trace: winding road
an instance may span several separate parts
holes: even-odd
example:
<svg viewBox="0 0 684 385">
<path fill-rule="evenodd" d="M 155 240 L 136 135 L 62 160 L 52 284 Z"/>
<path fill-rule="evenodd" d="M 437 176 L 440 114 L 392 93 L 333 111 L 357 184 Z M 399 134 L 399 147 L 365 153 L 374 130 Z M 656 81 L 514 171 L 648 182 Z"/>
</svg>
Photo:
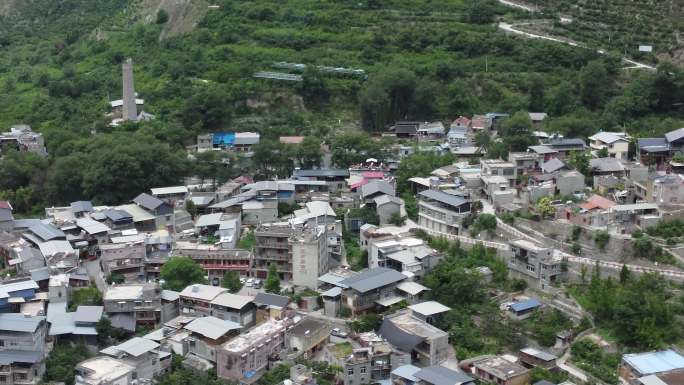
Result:
<svg viewBox="0 0 684 385">
<path fill-rule="evenodd" d="M 577 47 L 591 49 L 590 47 L 573 41 L 569 39 L 565 39 L 548 35 L 544 35 L 527 32 L 516 28 L 516 26 L 523 25 L 529 25 L 534 23 L 522 23 L 512 24 L 504 22 L 500 22 L 498 25 L 499 29 L 514 34 L 520 35 L 529 38 L 541 39 L 555 42 Z M 624 69 L 637 69 L 656 70 L 656 67 L 651 65 L 635 61 L 623 55 L 622 60 L 630 66 L 622 68 Z M 521 4 L 507 0 L 499 0 L 499 3 L 509 7 L 521 9 L 531 12 L 538 12 L 539 10 L 534 7 Z M 602 49 L 595 49 L 596 52 L 602 55 L 607 55 L 606 51 Z"/>
</svg>

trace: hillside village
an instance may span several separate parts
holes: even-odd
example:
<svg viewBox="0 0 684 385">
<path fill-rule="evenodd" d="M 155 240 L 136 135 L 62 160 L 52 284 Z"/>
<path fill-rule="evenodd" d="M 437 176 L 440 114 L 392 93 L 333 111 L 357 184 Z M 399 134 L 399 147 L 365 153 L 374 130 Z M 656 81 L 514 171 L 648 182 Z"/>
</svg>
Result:
<svg viewBox="0 0 684 385">
<path fill-rule="evenodd" d="M 189 177 L 184 185 L 155 187 L 116 205 L 100 205 L 78 200 L 65 207 L 46 207 L 41 217 L 14 217 L 12 202 L 0 201 L 0 251 L 3 279 L 0 285 L 0 384 L 39 384 L 48 376 L 50 355 L 68 345 L 85 348 L 70 381 L 78 385 L 153 383 L 174 370 L 210 371 L 220 380 L 248 384 L 259 382 L 274 369 L 285 373 L 284 384 L 307 384 L 322 381 L 347 385 L 376 384 L 465 384 L 546 385 L 559 378 L 563 385 L 588 383 L 681 384 L 684 379 L 684 351 L 658 342 L 659 349 L 623 353 L 607 373 L 594 369 L 604 362 L 588 361 L 577 345 L 600 356 L 618 353 L 618 346 L 600 336 L 597 315 L 583 306 L 574 287 L 592 270 L 592 281 L 617 275 L 624 284 L 631 275 L 655 274 L 679 284 L 684 280 L 684 265 L 678 244 L 684 232 L 682 205 L 684 201 L 684 128 L 667 133 L 663 137 L 634 139 L 624 132 L 597 132 L 586 141 L 539 129 L 547 113 L 527 114 L 534 141 L 523 152 L 509 152 L 506 158 L 488 158 L 483 135 L 496 142 L 498 131 L 514 118 L 507 113 L 485 113 L 470 117 L 458 116 L 451 123 L 398 121 L 381 135 L 395 140 L 382 162 L 367 152 L 365 161 L 342 168 L 296 168 L 291 176 L 260 181 L 247 174 L 218 185 Z M 502 325 L 520 327 L 525 335 L 481 355 L 448 326 L 460 301 L 453 295 L 473 295 L 478 289 L 494 307 L 492 315 Z M 203 152 L 230 153 L 249 163 L 260 137 L 256 132 L 213 132 L 199 135 L 196 146 L 187 147 L 189 158 Z M 123 100 L 112 102 L 114 123 L 154 118 L 135 110 L 145 102 L 135 97 L 130 60 L 123 64 Z M 43 137 L 23 124 L 0 136 L 3 149 L 47 155 Z M 461 274 L 474 285 L 451 293 L 439 276 L 455 258 L 472 258 Z M 400 176 L 406 163 L 423 156 L 454 160 L 426 173 Z M 302 137 L 283 136 L 281 144 L 301 144 Z"/>
<path fill-rule="evenodd" d="M 73 30 L 63 41 L 49 42 L 65 72 L 58 80 L 33 53 L 21 52 L 10 61 L 1 58 L 11 44 L 0 26 L 0 122 L 25 117 L 0 129 L 0 385 L 252 385 L 684 385 L 684 129 L 680 125 L 684 72 L 669 62 L 656 66 L 561 41 L 559 46 L 528 45 L 518 25 L 535 33 L 563 31 L 592 45 L 618 24 L 595 36 L 585 30 L 597 16 L 550 0 L 535 4 L 514 1 L 446 2 L 447 8 L 416 0 L 415 9 L 399 2 L 317 2 L 317 12 L 307 13 L 311 2 L 254 3 L 225 0 L 215 4 L 158 1 L 106 3 L 63 2 L 46 13 L 68 12 L 67 25 L 82 10 L 88 37 L 81 40 Z M 0 22 L 27 12 L 32 22 L 16 26 L 18 35 L 42 21 L 41 11 L 12 2 L 0 9 Z M 363 42 L 363 52 L 343 65 L 309 59 L 332 53 L 333 38 L 352 53 Z M 4 78 L 3 68 L 23 55 L 46 73 Z M 672 46 L 679 32 L 669 16 L 666 26 L 638 31 L 641 36 L 660 36 Z M 460 61 L 422 67 L 427 55 L 439 56 L 437 45 Z M 136 50 L 120 49 L 115 36 L 135 36 Z M 99 54 L 106 58 L 107 71 L 85 71 Z M 279 48 L 273 51 L 243 39 L 248 35 Z M 313 40 L 301 25 L 324 25 Z M 30 92 L 29 81 L 47 89 L 45 96 Z M 398 60 L 379 57 L 389 52 L 408 60 L 396 69 Z M 628 48 L 655 65 L 659 57 Z M 116 90 L 107 78 L 112 67 L 116 73 Z M 333 30 L 334 26 L 353 30 L 354 37 Z M 168 56 L 178 55 L 178 62 L 158 64 Z M 543 24 L 558 11 L 561 22 Z M 390 24 L 411 32 L 383 31 Z M 209 69 L 214 61 L 227 63 L 225 68 Z M 359 116 L 348 116 L 352 99 Z M 9 100 L 26 89 L 25 100 Z M 560 78 L 540 78 L 545 70 Z M 42 99 L 61 103 L 54 109 Z"/>
</svg>

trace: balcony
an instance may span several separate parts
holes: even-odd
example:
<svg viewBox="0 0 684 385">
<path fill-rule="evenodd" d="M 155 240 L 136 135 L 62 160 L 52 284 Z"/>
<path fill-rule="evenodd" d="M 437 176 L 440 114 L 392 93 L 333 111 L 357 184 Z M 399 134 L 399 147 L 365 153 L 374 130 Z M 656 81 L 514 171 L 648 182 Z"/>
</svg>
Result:
<svg viewBox="0 0 684 385">
<path fill-rule="evenodd" d="M 245 270 L 249 269 L 249 264 L 208 264 L 204 263 L 206 264 L 202 264 L 202 268 L 206 270 Z"/>
<path fill-rule="evenodd" d="M 256 244 L 256 248 L 266 248 L 285 249 L 289 249 L 289 244 L 286 242 L 260 242 Z"/>
</svg>

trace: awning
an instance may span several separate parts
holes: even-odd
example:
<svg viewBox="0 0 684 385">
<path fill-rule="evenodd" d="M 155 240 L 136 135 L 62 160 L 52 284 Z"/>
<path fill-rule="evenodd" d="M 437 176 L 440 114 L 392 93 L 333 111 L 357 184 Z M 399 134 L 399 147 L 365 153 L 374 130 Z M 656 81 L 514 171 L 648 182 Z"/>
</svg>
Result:
<svg viewBox="0 0 684 385">
<path fill-rule="evenodd" d="M 382 306 L 387 307 L 400 302 L 404 300 L 404 298 L 400 297 L 388 297 L 390 298 L 386 298 L 379 300 L 377 300 L 376 303 Z"/>
</svg>

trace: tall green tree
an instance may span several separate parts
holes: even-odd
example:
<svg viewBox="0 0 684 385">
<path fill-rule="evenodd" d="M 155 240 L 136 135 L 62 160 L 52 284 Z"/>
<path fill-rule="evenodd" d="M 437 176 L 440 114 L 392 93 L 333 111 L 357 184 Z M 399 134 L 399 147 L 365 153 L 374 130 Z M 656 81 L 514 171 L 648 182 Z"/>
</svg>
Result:
<svg viewBox="0 0 684 385">
<path fill-rule="evenodd" d="M 177 291 L 181 291 L 190 284 L 206 284 L 205 272 L 199 264 L 189 257 L 182 256 L 172 257 L 172 258 L 161 267 L 160 274 L 161 277 L 164 281 L 164 287 L 171 290 Z"/>
<path fill-rule="evenodd" d="M 222 287 L 228 289 L 230 293 L 237 293 L 242 289 L 243 285 L 241 281 L 238 273 L 234 271 L 227 271 L 224 275 L 221 283 Z"/>
<path fill-rule="evenodd" d="M 602 61 L 596 60 L 590 62 L 580 71 L 579 80 L 580 97 L 584 105 L 590 109 L 594 110 L 602 106 L 607 100 L 610 94 L 612 86 L 612 78 L 609 74 L 605 65 Z"/>
<path fill-rule="evenodd" d="M 281 290 L 279 274 L 277 272 L 277 266 L 274 264 L 269 265 L 267 277 L 264 284 L 264 290 L 269 293 L 280 294 Z"/>
</svg>

